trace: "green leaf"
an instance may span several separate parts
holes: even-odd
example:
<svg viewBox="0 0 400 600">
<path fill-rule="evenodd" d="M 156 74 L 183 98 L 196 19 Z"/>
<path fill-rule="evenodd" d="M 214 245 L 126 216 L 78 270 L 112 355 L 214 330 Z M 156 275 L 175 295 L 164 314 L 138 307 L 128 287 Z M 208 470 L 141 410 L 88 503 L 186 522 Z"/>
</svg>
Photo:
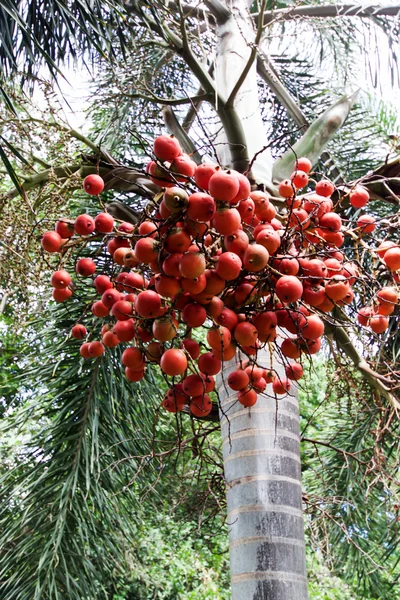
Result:
<svg viewBox="0 0 400 600">
<path fill-rule="evenodd" d="M 306 157 L 311 161 L 314 166 L 329 142 L 335 135 L 346 119 L 358 95 L 358 91 L 350 96 L 343 96 L 339 101 L 329 108 L 317 119 L 313 122 L 302 137 L 280 158 L 275 163 L 273 167 L 273 182 L 278 183 L 283 180 L 289 178 L 294 169 L 293 166 L 296 158 L 302 157 Z"/>
<path fill-rule="evenodd" d="M 19 180 L 19 179 L 10 162 L 2 146 L 0 144 L 0 157 L 2 160 L 12 181 L 21 197 L 25 199 L 25 193 L 22 185 Z"/>
</svg>

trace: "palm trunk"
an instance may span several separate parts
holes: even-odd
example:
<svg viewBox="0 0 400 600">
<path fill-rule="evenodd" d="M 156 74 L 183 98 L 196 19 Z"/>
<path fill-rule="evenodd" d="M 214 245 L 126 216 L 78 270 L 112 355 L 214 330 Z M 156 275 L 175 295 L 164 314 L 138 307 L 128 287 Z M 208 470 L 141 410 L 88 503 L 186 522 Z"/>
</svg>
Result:
<svg viewBox="0 0 400 600">
<path fill-rule="evenodd" d="M 232 600 L 308 600 L 307 587 L 301 481 L 298 402 L 295 394 L 276 401 L 273 397 L 260 396 L 255 407 L 245 409 L 225 384 L 228 373 L 235 368 L 235 360 L 226 366 L 219 380 L 220 418 L 223 441 L 224 468 L 227 491 L 227 503 L 229 530 Z M 228 0 L 227 4 L 236 16 L 220 24 L 220 42 L 216 73 L 218 92 L 227 99 L 250 56 L 251 42 L 255 36 L 247 10 L 247 0 Z M 256 75 L 256 61 L 236 98 L 235 105 L 244 129 L 250 158 L 267 143 L 259 111 Z M 257 180 L 268 183 L 271 179 L 271 156 L 265 152 L 257 162 L 253 172 Z M 258 363 L 269 367 L 266 353 L 259 352 Z M 226 145 L 222 144 L 221 161 L 228 165 Z M 279 365 L 274 365 L 275 370 L 279 370 Z"/>
<path fill-rule="evenodd" d="M 220 418 L 223 442 L 224 469 L 227 492 L 227 509 L 229 529 L 232 600 L 304 600 L 308 599 L 305 559 L 301 483 L 298 402 L 295 394 L 276 401 L 273 397 L 260 396 L 254 408 L 244 408 L 223 382 L 234 365 L 230 364 L 223 373 L 219 386 L 220 402 Z"/>
</svg>

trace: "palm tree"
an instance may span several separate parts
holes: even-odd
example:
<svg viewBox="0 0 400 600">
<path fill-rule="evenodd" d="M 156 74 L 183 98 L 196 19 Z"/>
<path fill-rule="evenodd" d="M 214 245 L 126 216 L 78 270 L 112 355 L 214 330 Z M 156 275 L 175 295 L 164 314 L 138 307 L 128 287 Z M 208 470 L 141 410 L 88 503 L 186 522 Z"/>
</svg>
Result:
<svg viewBox="0 0 400 600">
<path fill-rule="evenodd" d="M 156 123 L 161 105 L 166 126 L 198 161 L 207 153 L 214 152 L 222 164 L 247 173 L 254 186 L 263 186 L 279 202 L 276 183 L 290 175 L 295 155 L 307 155 L 315 165 L 324 163 L 345 196 L 346 188 L 342 173 L 348 165 L 330 142 L 350 113 L 356 98 L 348 94 L 329 104 L 329 93 L 316 106 L 311 91 L 326 83 L 313 64 L 318 50 L 332 47 L 339 65 L 346 49 L 351 51 L 344 73 L 336 73 L 338 88 L 353 69 L 351 47 L 356 47 L 360 32 L 390 28 L 394 55 L 399 31 L 396 19 L 400 6 L 314 5 L 282 7 L 244 0 L 206 0 L 200 5 L 171 1 L 110 3 L 105 11 L 100 4 L 70 3 L 18 4 L 1 0 L 0 20 L 4 24 L 0 52 L 4 73 L 16 68 L 25 59 L 24 79 L 35 75 L 41 59 L 56 77 L 63 59 L 108 55 L 110 76 L 117 91 L 112 95 L 103 87 L 99 93 L 115 104 L 113 123 L 118 118 L 126 124 L 146 115 L 146 123 Z M 307 599 L 300 471 L 299 414 L 297 399 L 293 395 L 278 402 L 272 396 L 250 411 L 243 409 L 224 386 L 231 364 L 221 377 L 219 388 L 219 417 L 222 429 L 230 543 L 232 598 Z M 140 169 L 113 158 L 100 144 L 79 136 L 97 156 L 84 156 L 74 170 L 84 174 L 97 171 L 97 161 L 109 189 L 118 192 L 110 207 L 118 215 L 127 210 L 120 201 L 137 193 L 145 198 L 155 189 Z M 391 359 L 367 362 L 338 317 L 329 335 L 340 351 L 345 354 L 391 416 L 399 407 L 394 379 L 386 379 L 384 371 Z M 390 202 L 398 193 L 398 158 L 364 180 L 376 199 Z M 4 161 L 16 187 L 8 199 L 46 182 L 52 173 L 51 169 L 28 177 L 22 186 L 9 160 Z M 75 595 L 73 583 L 50 580 L 48 574 L 36 584 L 35 597 L 55 597 L 57 585 Z M 284 33 L 304 38 L 295 42 L 296 60 L 287 53 L 273 60 L 275 38 L 285 41 Z M 117 78 L 121 63 L 131 60 L 136 67 L 133 77 Z M 22 598 L 26 591 L 13 576 L 12 598 Z M 71 168 L 63 166 L 57 174 L 61 181 L 70 179 Z M 10 110 L 16 110 L 4 84 L 2 91 Z M 54 565 L 48 546 L 45 562 L 49 574 Z M 339 149 L 349 140 L 345 128 Z M 270 367 L 270 355 L 261 359 L 264 365 Z M 278 357 L 273 356 L 274 366 L 279 372 Z M 363 154 L 364 168 L 371 164 Z M 342 18 L 345 28 L 334 25 Z M 298 50 L 307 47 L 307 58 Z M 133 48 L 137 54 L 127 59 Z M 126 104 L 136 105 L 127 112 Z"/>
</svg>

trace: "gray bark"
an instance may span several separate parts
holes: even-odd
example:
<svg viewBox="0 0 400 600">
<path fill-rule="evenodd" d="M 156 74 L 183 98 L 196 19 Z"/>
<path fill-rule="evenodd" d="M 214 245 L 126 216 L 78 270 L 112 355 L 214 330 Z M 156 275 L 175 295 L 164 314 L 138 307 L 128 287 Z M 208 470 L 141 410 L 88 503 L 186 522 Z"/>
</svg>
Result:
<svg viewBox="0 0 400 600">
<path fill-rule="evenodd" d="M 227 510 L 229 530 L 232 600 L 304 600 L 308 599 L 305 557 L 305 549 L 303 525 L 298 403 L 295 392 L 279 399 L 260 395 L 255 407 L 245 408 L 238 402 L 235 394 L 224 385 L 230 371 L 235 369 L 235 362 L 231 361 L 225 368 L 219 383 L 221 428 L 223 441 L 224 468 L 227 491 Z"/>
</svg>

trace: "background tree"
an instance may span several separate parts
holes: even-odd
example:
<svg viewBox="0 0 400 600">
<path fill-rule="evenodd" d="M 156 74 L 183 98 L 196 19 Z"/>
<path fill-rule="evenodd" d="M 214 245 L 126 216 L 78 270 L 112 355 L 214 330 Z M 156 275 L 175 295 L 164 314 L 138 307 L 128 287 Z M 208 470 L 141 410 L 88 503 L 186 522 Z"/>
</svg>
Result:
<svg viewBox="0 0 400 600">
<path fill-rule="evenodd" d="M 109 96 L 109 102 L 114 102 L 114 108 L 109 118 L 114 127 L 116 122 L 123 124 L 125 131 L 132 132 L 129 120 L 135 123 L 135 133 L 138 133 L 137 121 L 139 113 L 146 116 L 146 127 L 151 124 L 157 114 L 152 107 L 164 104 L 170 107 L 163 112 L 168 124 L 191 152 L 195 147 L 200 154 L 204 143 L 204 123 L 211 121 L 207 126 L 207 146 L 214 144 L 217 150 L 226 149 L 226 145 L 219 146 L 221 138 L 215 136 L 211 113 L 205 106 L 205 100 L 212 106 L 223 123 L 232 154 L 231 160 L 235 166 L 242 170 L 247 168 L 251 152 L 246 153 L 248 129 L 245 116 L 238 119 L 244 103 L 239 103 L 239 94 L 235 102 L 229 102 L 229 94 L 223 94 L 224 87 L 230 83 L 222 81 L 218 77 L 228 72 L 229 62 L 232 58 L 232 46 L 236 49 L 236 43 L 241 42 L 244 35 L 239 26 L 249 27 L 253 17 L 243 9 L 240 17 L 223 4 L 211 1 L 207 6 L 208 10 L 185 6 L 180 7 L 159 3 L 149 8 L 141 3 L 135 3 L 131 6 L 126 7 L 130 14 L 130 25 L 135 34 L 135 39 L 140 40 L 141 55 L 138 64 L 142 70 L 144 65 L 148 66 L 148 72 L 142 72 L 141 84 L 129 89 L 136 80 L 116 82 L 120 89 L 114 94 Z M 250 73 L 258 54 L 258 71 L 263 74 L 268 86 L 270 96 L 275 95 L 275 107 L 282 112 L 282 105 L 288 111 L 289 119 L 285 116 L 282 120 L 284 134 L 279 135 L 275 143 L 281 154 L 282 146 L 294 141 L 301 134 L 297 127 L 293 128 L 291 118 L 303 127 L 307 121 L 307 116 L 300 112 L 287 90 L 273 71 L 270 58 L 266 59 L 264 50 L 260 50 L 263 18 L 268 24 L 273 16 L 268 12 L 264 13 L 265 6 L 253 7 L 255 18 L 259 24 L 257 32 L 249 30 L 258 44 L 250 51 L 245 44 L 243 51 L 243 64 L 248 65 Z M 115 197 L 119 200 L 132 199 L 132 191 L 140 191 L 145 197 L 150 185 L 136 166 L 143 154 L 143 138 L 136 138 L 136 144 L 127 148 L 122 148 L 118 151 L 123 152 L 125 165 L 120 165 L 100 148 L 103 146 L 84 139 L 100 159 L 100 171 L 105 177 L 108 188 L 116 189 L 120 193 Z M 42 53 L 48 42 L 47 48 L 52 68 L 59 57 L 64 55 L 66 47 L 63 47 L 65 36 L 52 41 L 59 42 L 52 46 L 49 42 L 54 32 L 45 29 L 45 36 L 31 27 L 29 19 L 25 20 L 29 26 L 22 24 L 19 30 L 10 25 L 7 30 L 12 38 L 13 31 L 24 34 L 19 48 L 22 52 L 28 48 L 34 52 Z M 389 403 L 396 406 L 396 398 L 385 388 L 387 387 L 375 370 L 380 368 L 375 364 L 373 370 L 360 360 L 360 356 L 354 345 L 349 346 L 349 340 L 343 332 L 335 329 L 333 335 L 336 341 L 345 350 L 366 379 L 384 399 L 385 406 Z M 370 179 L 365 181 L 377 198 L 390 199 L 396 194 L 395 179 L 397 164 L 395 160 L 389 167 L 388 178 L 383 171 Z M 84 157 L 82 162 L 78 161 L 72 169 L 62 164 L 60 173 L 56 172 L 56 184 L 78 186 L 78 179 L 71 181 L 70 173 L 74 171 L 84 174 L 97 169 L 96 158 Z M 90 50 L 94 38 L 96 50 L 103 43 L 107 44 L 111 39 L 105 30 L 99 31 L 97 22 L 93 24 L 93 15 L 85 21 L 93 26 L 93 30 L 86 33 L 85 40 L 78 24 L 75 33 L 83 51 Z M 194 105 L 184 117 L 178 108 L 184 104 L 192 104 L 187 100 L 188 82 L 184 75 L 185 69 L 178 68 L 183 65 L 182 58 L 199 80 L 202 88 L 199 92 L 194 81 L 189 84 L 193 86 L 192 101 Z M 275 183 L 270 176 L 272 169 L 272 161 L 266 151 L 262 156 L 264 160 L 262 168 L 256 178 L 263 181 L 272 194 L 277 195 L 274 187 Z M 131 49 L 124 30 L 116 28 L 120 33 L 121 55 L 118 55 L 119 50 L 114 50 L 113 71 L 118 69 Z M 25 180 L 24 190 L 35 189 L 38 183 L 50 182 L 54 172 L 49 169 L 43 173 L 31 175 Z M 302 139 L 305 148 L 316 157 L 322 149 L 323 144 L 315 145 L 316 135 L 309 135 Z M 186 124 L 187 130 L 192 123 L 197 111 L 198 120 L 203 124 L 201 131 L 196 125 L 193 130 L 194 146 L 184 133 L 178 122 Z M 332 111 L 325 114 L 324 118 L 316 126 L 324 138 L 327 142 L 332 132 L 327 133 L 332 117 Z M 217 54 L 217 58 L 204 67 L 199 61 L 202 52 L 211 56 L 214 49 Z M 224 43 L 216 45 L 215 31 L 217 27 L 228 32 Z M 342 122 L 346 115 L 351 103 L 347 100 L 339 104 Z M 389 15 L 395 12 L 391 9 L 377 9 L 373 15 L 379 21 L 385 13 Z M 289 15 L 296 17 L 298 13 L 296 9 L 278 13 L 278 19 L 286 20 Z M 384 430 L 387 422 L 393 420 L 388 407 L 386 416 L 380 424 L 380 428 Z M 369 431 L 376 426 L 376 418 L 381 421 L 381 416 L 375 413 L 368 425 Z M 329 11 L 318 11 L 319 7 L 312 8 L 307 7 L 307 11 L 316 10 L 315 15 L 325 18 Z M 12 166 L 6 163 L 9 171 L 18 187 L 18 176 Z M 272 131 L 275 112 L 269 110 L 267 121 Z M 3 91 L 9 108 L 15 105 L 4 87 Z M 285 171 L 285 160 L 276 167 L 281 178 Z M 249 94 L 255 91 L 255 72 L 249 85 Z M 357 12 L 360 19 L 371 14 L 371 9 Z M 110 27 L 115 26 L 113 19 L 118 19 L 118 14 L 110 12 Z M 230 69 L 233 76 L 244 72 L 236 64 L 236 69 Z M 57 6 L 50 14 L 52 18 L 59 19 L 57 12 L 61 8 Z M 181 97 L 171 99 L 172 92 L 176 93 L 182 89 Z M 169 78 L 169 74 L 174 74 L 174 85 L 171 90 Z M 111 129 L 101 126 L 101 133 L 110 136 L 107 132 Z M 10 203 L 16 194 L 12 192 L 6 196 Z M 308 443 L 314 446 L 319 442 L 307 437 Z M 51 562 L 42 561 L 46 567 L 50 573 Z M 159 82 L 154 80 L 154 73 L 161 73 Z M 252 63 L 247 62 L 247 49 L 251 55 Z M 343 532 L 341 520 L 335 529 Z M 114 199 L 113 209 L 121 210 L 121 206 L 116 204 Z M 241 2 L 231 9 L 244 8 Z M 335 7 L 335 11 L 341 14 L 344 9 Z M 133 100 L 138 101 L 133 109 L 130 105 Z M 347 457 L 350 456 L 339 451 L 338 456 Z M 324 155 L 324 160 L 332 160 L 331 156 Z M 365 161 L 369 158 L 362 153 L 361 158 Z M 249 79 L 242 77 L 244 83 L 249 84 Z M 378 576 L 377 586 L 383 585 Z M 382 368 L 386 368 L 388 363 L 383 361 Z M 266 31 L 274 33 L 273 26 Z M 300 76 L 297 69 L 296 74 L 296 82 Z M 203 42 L 203 49 L 199 45 L 199 39 Z M 293 160 L 289 152 L 287 161 Z M 199 28 L 204 30 L 199 38 Z M 139 209 L 136 198 L 135 211 Z M 262 131 L 256 124 L 255 131 Z M 49 190 L 52 186 L 46 186 L 45 193 Z M 8 15 L 13 12 L 8 6 Z M 171 105 L 175 107 L 175 114 L 171 109 Z M 378 442 L 382 449 L 382 438 Z M 31 17 L 29 6 L 27 16 Z M 304 37 L 304 29 L 299 31 Z M 139 129 L 139 134 L 147 133 Z M 385 519 L 388 511 L 383 511 Z M 335 172 L 336 181 L 339 174 Z M 255 149 L 261 146 L 260 141 Z M 256 174 L 256 166 L 252 171 Z M 72 12 L 77 7 L 71 7 Z M 27 199 L 23 191 L 22 196 Z M 315 506 L 319 503 L 309 504 Z M 115 74 L 111 72 L 110 77 Z"/>
</svg>

